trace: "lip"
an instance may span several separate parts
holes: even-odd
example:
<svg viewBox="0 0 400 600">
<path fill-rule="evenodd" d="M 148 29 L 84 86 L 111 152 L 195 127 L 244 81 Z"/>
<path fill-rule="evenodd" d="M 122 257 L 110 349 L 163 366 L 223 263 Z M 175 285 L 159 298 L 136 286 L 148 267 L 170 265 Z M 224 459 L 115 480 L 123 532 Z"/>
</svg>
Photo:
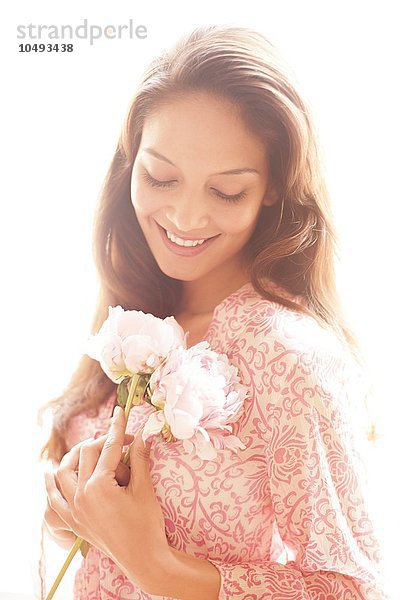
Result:
<svg viewBox="0 0 400 600">
<path fill-rule="evenodd" d="M 161 237 L 166 247 L 172 252 L 177 255 L 190 257 L 201 253 L 207 249 L 219 236 L 220 234 L 211 238 L 199 245 L 192 247 L 187 247 L 179 246 L 173 242 L 167 237 L 166 230 L 163 228 L 156 222 L 156 224 L 160 232 Z"/>
</svg>

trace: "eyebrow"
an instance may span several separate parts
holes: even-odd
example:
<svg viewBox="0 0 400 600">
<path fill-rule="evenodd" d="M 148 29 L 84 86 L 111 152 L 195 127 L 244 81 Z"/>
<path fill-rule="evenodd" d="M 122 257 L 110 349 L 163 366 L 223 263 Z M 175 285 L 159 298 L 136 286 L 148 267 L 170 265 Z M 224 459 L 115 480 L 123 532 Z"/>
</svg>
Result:
<svg viewBox="0 0 400 600">
<path fill-rule="evenodd" d="M 236 169 L 232 169 L 218 173 L 215 173 L 211 175 L 239 175 L 245 173 L 250 173 L 259 174 L 259 171 L 253 168 L 238 168 Z M 175 167 L 177 166 L 166 157 L 161 154 L 155 150 L 149 147 L 143 149 L 143 151 L 153 156 L 170 164 Z"/>
</svg>

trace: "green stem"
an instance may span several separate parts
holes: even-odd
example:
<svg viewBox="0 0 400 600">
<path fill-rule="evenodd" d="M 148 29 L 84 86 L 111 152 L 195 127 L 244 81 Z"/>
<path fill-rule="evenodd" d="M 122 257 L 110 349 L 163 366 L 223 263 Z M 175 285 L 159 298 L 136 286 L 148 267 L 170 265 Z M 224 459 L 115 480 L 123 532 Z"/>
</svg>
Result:
<svg viewBox="0 0 400 600">
<path fill-rule="evenodd" d="M 66 560 L 57 577 L 49 593 L 46 597 L 46 600 L 51 600 L 53 597 L 67 569 L 73 558 L 79 549 L 84 539 L 77 537 L 72 548 L 71 549 Z"/>
<path fill-rule="evenodd" d="M 129 391 L 128 398 L 125 407 L 125 418 L 127 423 L 128 418 L 133 402 L 134 398 L 138 395 L 136 393 L 143 374 L 139 373 L 134 375 L 131 381 Z M 122 461 L 124 465 L 127 464 L 129 460 L 131 446 L 130 445 Z M 141 404 L 141 399 L 139 396 L 135 404 Z"/>
<path fill-rule="evenodd" d="M 52 587 L 49 593 L 46 597 L 46 600 L 51 600 L 55 593 L 67 569 L 75 555 L 81 547 L 84 541 L 82 537 L 77 537 Z M 137 405 L 142 403 L 140 391 L 137 391 L 143 375 L 143 373 L 136 373 L 132 378 L 130 385 L 129 392 L 125 408 L 125 419 L 127 424 L 128 417 L 133 404 Z M 130 447 L 129 448 L 123 459 L 122 463 L 127 464 L 129 459 Z M 145 378 L 144 381 L 147 385 L 147 381 Z"/>
</svg>

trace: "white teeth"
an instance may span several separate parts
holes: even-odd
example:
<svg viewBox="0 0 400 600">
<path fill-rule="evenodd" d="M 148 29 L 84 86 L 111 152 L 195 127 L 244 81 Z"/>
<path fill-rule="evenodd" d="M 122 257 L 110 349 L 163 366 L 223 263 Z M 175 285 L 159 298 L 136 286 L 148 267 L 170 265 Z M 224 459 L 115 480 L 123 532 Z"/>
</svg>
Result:
<svg viewBox="0 0 400 600">
<path fill-rule="evenodd" d="M 192 246 L 196 246 L 202 244 L 207 239 L 199 240 L 183 240 L 167 230 L 166 229 L 167 236 L 170 240 L 178 245 L 186 247 Z"/>
</svg>

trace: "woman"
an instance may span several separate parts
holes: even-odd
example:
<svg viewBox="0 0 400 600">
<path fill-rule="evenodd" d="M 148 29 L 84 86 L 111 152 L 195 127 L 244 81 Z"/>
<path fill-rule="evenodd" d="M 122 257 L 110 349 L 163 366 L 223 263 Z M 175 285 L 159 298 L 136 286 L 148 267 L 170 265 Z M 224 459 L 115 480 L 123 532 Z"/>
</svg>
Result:
<svg viewBox="0 0 400 600">
<path fill-rule="evenodd" d="M 84 355 L 63 396 L 54 400 L 53 432 L 41 455 L 61 463 L 46 480 L 49 504 L 44 520 L 48 530 L 60 545 L 70 549 L 77 534 L 92 544 L 75 578 L 75 599 L 175 597 L 185 599 L 265 598 L 312 599 L 385 598 L 378 571 L 379 549 L 366 504 L 363 467 L 356 450 L 350 419 L 350 404 L 363 396 L 356 344 L 341 315 L 334 277 L 335 234 L 315 136 L 308 109 L 292 85 L 288 72 L 272 45 L 259 33 L 240 27 L 212 26 L 197 29 L 150 65 L 132 102 L 102 193 L 95 223 L 95 257 L 101 288 L 92 330 L 96 333 L 107 316 L 109 305 L 149 312 L 161 318 L 173 315 L 189 334 L 188 346 L 207 339 L 214 350 L 227 354 L 251 392 L 233 432 L 247 445 L 238 455 L 220 450 L 216 464 L 183 455 L 178 446 L 156 439 L 145 447 L 138 434 L 146 416 L 137 406 L 131 413 L 125 438 L 122 414 L 109 421 L 116 401 L 115 384 L 106 377 L 98 363 Z M 131 464 L 132 479 L 119 463 L 122 445 L 134 440 Z"/>
</svg>

